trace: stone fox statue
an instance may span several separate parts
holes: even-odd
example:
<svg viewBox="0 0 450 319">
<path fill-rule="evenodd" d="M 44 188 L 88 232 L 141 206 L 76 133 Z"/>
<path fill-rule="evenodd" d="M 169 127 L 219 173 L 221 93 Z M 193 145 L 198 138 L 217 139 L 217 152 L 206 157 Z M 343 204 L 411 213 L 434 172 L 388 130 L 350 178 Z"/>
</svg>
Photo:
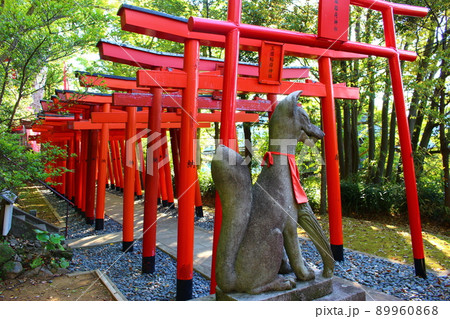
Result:
<svg viewBox="0 0 450 319">
<path fill-rule="evenodd" d="M 253 294 L 277 290 L 288 290 L 296 287 L 295 278 L 287 273 L 293 272 L 298 280 L 305 281 L 314 279 L 315 273 L 305 265 L 298 242 L 297 224 L 304 228 L 320 253 L 324 264 L 322 277 L 332 277 L 334 269 L 334 261 L 329 244 L 307 200 L 301 200 L 302 196 L 306 198 L 298 180 L 298 170 L 295 164 L 295 149 L 298 141 L 304 142 L 310 137 L 320 139 L 325 135 L 319 128 L 310 123 L 308 115 L 297 103 L 301 90 L 291 94 L 278 104 L 269 122 L 269 151 L 265 157 L 266 163 L 253 187 L 249 170 L 242 157 L 234 151 L 222 145 L 218 146 L 212 162 L 212 176 L 222 203 L 223 215 L 220 238 L 218 243 L 216 267 L 216 280 L 220 289 L 225 292 L 243 292 Z M 292 177 L 297 175 L 297 186 Z M 293 157 L 294 168 L 290 165 Z M 300 205 L 297 196 L 300 192 Z"/>
</svg>

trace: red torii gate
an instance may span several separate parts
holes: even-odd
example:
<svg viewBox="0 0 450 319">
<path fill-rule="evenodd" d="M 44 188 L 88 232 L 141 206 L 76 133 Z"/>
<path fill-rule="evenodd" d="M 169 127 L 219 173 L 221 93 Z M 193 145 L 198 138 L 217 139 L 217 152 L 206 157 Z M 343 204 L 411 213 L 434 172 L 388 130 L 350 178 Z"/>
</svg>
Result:
<svg viewBox="0 0 450 319">
<path fill-rule="evenodd" d="M 148 229 L 148 225 L 155 225 L 156 219 L 156 207 L 155 196 L 150 193 L 156 191 L 155 187 L 147 187 L 146 197 L 144 225 L 145 230 L 144 235 L 143 268 L 143 272 L 153 272 L 155 267 L 154 262 L 154 257 L 156 245 L 156 241 L 155 226 Z M 114 104 L 132 106 L 151 106 L 154 98 L 152 94 L 143 95 L 129 94 L 114 94 Z M 88 83 L 94 85 L 101 82 L 105 87 L 123 90 L 126 86 L 119 87 L 118 78 L 107 77 L 97 78 L 91 75 L 84 74 L 80 77 L 81 83 Z M 173 104 L 172 107 L 179 107 L 181 100 L 181 96 L 171 95 L 163 95 L 159 94 L 158 102 L 166 106 L 164 102 Z M 199 106 L 204 108 L 215 109 L 219 109 L 218 101 L 214 101 L 208 98 L 203 97 L 199 97 Z M 255 110 L 261 110 L 262 101 L 242 101 L 242 104 Z M 219 121 L 218 114 L 199 114 L 198 123 L 204 119 L 210 121 Z M 146 174 L 146 184 L 152 185 L 152 181 L 157 181 L 157 175 L 154 174 L 150 176 Z M 196 199 L 196 209 L 198 208 L 197 199 L 200 195 L 199 185 L 197 180 Z M 159 131 L 159 129 L 152 119 L 151 124 L 152 132 Z M 253 121 L 257 120 L 257 115 L 250 118 L 242 118 L 243 121 Z M 113 121 L 110 113 L 109 118 L 102 115 L 104 121 Z M 163 113 L 162 116 L 167 115 L 177 115 L 173 113 Z M 153 108 L 152 111 L 153 112 L 160 108 Z M 157 172 L 156 168 L 153 168 L 152 172 Z M 134 88 L 134 84 L 127 83 L 130 85 Z M 156 119 L 158 115 L 151 117 Z M 119 95 L 119 99 L 115 98 Z"/>
<path fill-rule="evenodd" d="M 204 33 L 192 32 L 187 31 L 187 20 L 149 10 L 134 7 L 123 4 L 119 11 L 122 21 L 122 28 L 131 31 L 185 43 L 185 62 L 183 71 L 154 71 L 140 70 L 137 75 L 138 85 L 156 87 L 167 87 L 183 89 L 184 109 L 182 124 L 186 131 L 182 143 L 185 157 L 180 160 L 185 167 L 185 175 L 180 179 L 184 184 L 185 195 L 179 201 L 179 226 L 178 230 L 179 240 L 177 259 L 177 300 L 191 299 L 192 293 L 192 285 L 193 219 L 190 215 L 190 208 L 192 201 L 192 192 L 189 187 L 195 180 L 189 164 L 194 162 L 194 155 L 192 151 L 192 123 L 195 122 L 197 106 L 194 98 L 199 89 L 219 90 L 224 89 L 222 104 L 222 124 L 224 117 L 233 117 L 237 104 L 233 94 L 234 108 L 229 108 L 229 100 L 226 96 L 227 78 L 230 78 L 227 59 L 225 63 L 224 77 L 209 73 L 200 73 L 196 65 L 199 58 L 199 44 L 223 46 L 225 42 L 224 36 L 208 35 Z M 342 85 L 338 85 L 318 83 L 300 83 L 282 82 L 280 78 L 270 81 L 270 71 L 266 78 L 262 78 L 260 72 L 259 79 L 245 78 L 237 78 L 237 54 L 235 60 L 236 71 L 232 77 L 236 87 L 239 81 L 239 91 L 274 93 L 272 97 L 280 93 L 288 93 L 286 89 L 294 90 L 303 89 L 303 95 L 325 97 L 329 88 L 335 89 L 339 98 L 359 98 L 358 89 L 348 88 Z M 289 47 L 292 54 L 316 58 L 318 53 L 331 57 L 344 58 L 349 59 L 366 57 L 358 54 L 346 54 L 294 45 Z M 254 46 L 247 45 L 247 49 L 256 50 L 266 45 L 260 41 L 250 41 Z M 216 207 L 216 229 L 220 228 L 220 207 Z M 227 135 L 227 128 L 222 125 L 221 136 Z M 212 293 L 215 288 L 214 269 L 212 275 Z M 277 57 L 282 61 L 283 51 L 278 49 Z M 277 44 L 268 44 L 269 49 Z M 235 132 L 233 120 L 233 128 L 228 129 Z M 247 40 L 242 38 L 241 44 Z M 215 253 L 213 253 L 213 270 L 214 260 Z M 282 62 L 277 65 L 282 66 Z M 217 237 L 216 230 L 215 241 Z"/>
<path fill-rule="evenodd" d="M 99 109 L 100 105 L 109 105 L 110 96 L 103 94 L 91 95 L 89 96 L 75 92 L 69 93 L 57 90 L 58 98 L 54 97 L 54 104 L 61 106 L 54 111 L 66 111 L 75 112 L 78 108 L 82 108 L 83 114 L 82 122 L 79 117 L 74 121 L 68 124 L 68 129 L 75 130 L 82 130 L 81 149 L 75 148 L 80 165 L 76 167 L 76 174 L 80 179 L 77 185 L 77 192 L 78 196 L 75 197 L 77 206 L 82 214 L 84 213 L 88 224 L 93 224 L 95 215 L 95 207 L 100 205 L 98 196 L 96 205 L 95 201 L 95 184 L 97 172 L 98 136 L 98 128 L 86 125 L 89 121 L 91 111 Z M 99 220 L 95 220 L 97 230 L 103 229 L 103 219 Z M 106 181 L 99 185 L 99 189 L 106 187 Z M 91 178 L 86 178 L 88 174 Z M 87 161 L 87 169 L 85 166 Z"/>
<path fill-rule="evenodd" d="M 86 95 L 82 93 L 62 91 L 56 91 L 60 99 L 55 99 L 55 103 L 58 104 L 58 108 L 54 108 L 55 112 L 67 111 L 80 113 L 87 110 L 97 103 L 101 102 L 108 106 L 111 104 L 112 99 L 111 95 L 100 94 L 96 96 L 92 94 Z M 104 195 L 106 180 L 106 172 L 105 155 L 100 154 L 102 148 L 100 144 L 99 154 L 98 186 L 97 191 L 96 217 L 95 221 L 97 230 L 103 228 L 104 206 Z M 91 123 L 89 119 L 68 123 L 56 122 L 59 127 L 65 126 L 65 129 L 86 130 L 90 131 L 103 129 L 104 124 L 97 124 Z M 123 178 L 121 173 L 122 167 L 120 160 L 122 156 L 117 153 L 119 145 L 115 146 L 111 140 L 111 148 L 114 160 L 118 159 L 114 166 L 115 168 L 114 172 L 120 176 L 118 184 L 123 190 Z M 94 214 L 90 214 L 91 209 L 86 209 L 92 205 L 87 206 L 85 198 L 86 191 L 89 185 L 85 187 L 81 187 L 82 196 L 76 196 L 81 199 L 81 203 L 77 202 L 81 212 L 87 211 L 85 213 L 89 223 L 92 223 Z M 179 127 L 179 115 L 175 114 L 166 114 L 170 117 L 164 116 L 162 127 L 164 128 Z M 55 120 L 51 121 L 45 120 L 43 125 L 36 126 L 36 130 L 52 129 L 52 132 L 59 131 L 49 125 L 55 126 Z M 110 124 L 110 128 L 123 130 L 125 125 Z M 143 129 L 147 127 L 141 123 L 137 123 L 137 128 Z M 136 189 L 138 196 L 140 196 L 140 185 L 138 182 Z M 170 177 L 167 184 L 168 190 L 172 189 Z M 74 117 L 65 117 L 60 120 L 74 120 Z M 108 141 L 101 137 L 99 144 L 106 143 Z M 209 118 L 203 119 L 207 121 L 218 120 L 217 115 L 215 119 Z M 79 100 L 83 100 L 88 105 L 81 105 Z M 84 118 L 89 118 L 92 113 L 90 114 L 84 114 Z M 113 178 L 113 171 L 110 167 L 110 177 Z M 206 123 L 203 122 L 198 125 L 204 128 Z M 65 182 L 65 174 L 62 177 L 63 187 Z M 132 191 L 132 185 L 128 185 L 127 189 Z M 50 135 L 48 138 L 54 140 L 54 135 Z M 85 157 L 83 151 L 79 157 Z M 85 161 L 84 159 L 79 163 L 83 164 Z M 86 174 L 82 173 L 81 176 L 85 177 Z M 83 167 L 83 165 L 78 165 L 77 167 Z M 86 184 L 86 182 L 76 184 Z M 68 187 L 72 183 L 67 183 Z M 46 104 L 46 110 L 49 111 Z M 91 148 L 87 146 L 88 151 Z M 79 110 L 80 106 L 83 110 Z M 102 163 L 104 163 L 102 171 Z M 90 179 L 92 181 L 92 173 Z M 140 181 L 136 178 L 136 182 Z M 111 165 L 108 160 L 108 165 Z M 65 194 L 62 190 L 61 193 Z M 57 119 L 53 117 L 51 119 Z M 84 180 L 87 181 L 86 177 Z"/>
<path fill-rule="evenodd" d="M 68 153 L 74 150 L 74 141 L 76 137 L 73 132 L 69 131 L 67 128 L 67 121 L 74 121 L 74 116 L 61 115 L 42 113 L 38 115 L 38 119 L 32 126 L 33 131 L 41 134 L 34 136 L 30 136 L 29 139 L 40 143 L 45 142 L 49 142 L 62 148 L 67 150 Z M 73 201 L 73 173 L 67 172 L 53 180 L 58 184 L 55 187 L 58 192 L 64 195 L 72 201 Z M 70 157 L 67 159 L 56 162 L 56 166 L 61 167 L 66 167 L 71 171 L 74 167 L 74 158 Z M 50 104 L 46 102 L 45 104 Z"/>
<path fill-rule="evenodd" d="M 95 76 L 84 74 L 79 75 L 81 82 L 85 84 L 89 82 L 89 86 L 100 83 L 106 87 L 118 90 L 135 90 L 136 86 L 130 78 L 126 78 L 113 76 Z M 132 226 L 133 222 L 132 213 L 132 203 L 128 200 L 132 195 L 124 196 L 124 250 L 130 250 L 133 239 L 133 230 Z M 103 114 L 90 112 L 93 119 L 95 114 L 103 117 L 103 120 L 97 121 L 102 123 L 117 122 L 117 114 L 121 119 L 118 121 L 122 122 L 124 118 L 123 114 L 113 113 L 110 114 L 105 118 Z M 93 102 L 91 96 L 84 96 L 81 94 L 72 93 L 72 97 L 68 96 L 65 98 L 69 100 L 72 99 Z M 219 121 L 218 114 L 200 114 L 198 120 Z M 101 127 L 93 127 L 91 123 L 85 121 L 74 124 L 74 128 L 98 129 Z M 254 110 L 262 110 L 261 107 L 255 108 L 256 103 L 261 104 L 262 101 L 257 102 L 251 101 L 241 101 L 244 102 L 251 102 L 249 103 L 244 103 L 247 107 L 252 105 Z M 213 103 L 212 107 L 208 107 L 208 102 L 204 97 L 202 101 L 206 108 L 217 108 L 217 101 L 212 101 Z M 177 114 L 163 113 L 166 118 L 171 115 L 172 119 L 179 116 Z M 135 104 L 132 106 L 143 106 L 147 105 L 148 101 L 143 101 L 140 103 Z M 111 103 L 108 96 L 101 96 L 105 99 L 100 102 L 106 102 Z M 257 119 L 257 115 L 253 114 L 248 120 L 254 121 Z M 171 96 L 167 101 L 173 101 L 180 96 Z M 125 173 L 125 181 L 128 180 L 127 176 L 129 176 L 131 181 L 132 174 L 128 173 Z M 125 193 L 130 192 L 131 187 L 125 187 Z M 129 138 L 135 134 L 128 134 L 127 138 Z M 103 198 L 98 194 L 97 199 Z M 99 185 L 103 185 L 103 183 L 99 181 Z M 128 182 L 128 186 L 134 183 Z M 112 104 L 117 104 L 114 100 Z M 144 112 L 139 112 L 145 116 Z M 138 122 L 142 122 L 142 119 L 137 121 Z M 98 188 L 98 192 L 100 192 L 100 188 Z M 134 123 L 135 121 L 128 121 Z M 94 119 L 92 122 L 96 122 Z M 121 95 L 123 98 L 124 94 Z"/>
<path fill-rule="evenodd" d="M 408 150 L 404 151 L 404 144 L 409 142 L 399 63 L 399 59 L 414 60 L 414 54 L 396 49 L 392 14 L 408 14 L 422 16 L 427 13 L 425 9 L 393 4 L 384 1 L 366 0 L 355 1 L 339 0 L 337 10 L 333 9 L 338 18 L 338 24 L 333 25 L 333 32 L 323 26 L 319 32 L 319 37 L 300 33 L 245 25 L 240 23 L 241 2 L 231 0 L 229 4 L 228 22 L 194 18 L 190 19 L 190 28 L 202 32 L 210 32 L 224 34 L 211 37 L 195 30 L 183 36 L 157 31 L 159 37 L 171 36 L 174 41 L 185 42 L 184 72 L 159 73 L 161 78 L 167 78 L 166 86 L 174 86 L 183 89 L 184 108 L 187 112 L 182 113 L 181 122 L 186 134 L 182 138 L 182 144 L 187 152 L 181 152 L 181 163 L 187 165 L 180 179 L 183 183 L 182 190 L 186 190 L 187 196 L 182 196 L 186 208 L 180 210 L 180 221 L 179 236 L 187 240 L 179 250 L 184 253 L 188 251 L 191 244 L 190 221 L 191 213 L 187 212 L 192 201 L 192 192 L 189 182 L 194 180 L 193 169 L 189 165 L 194 159 L 192 147 L 193 129 L 193 121 L 197 116 L 197 92 L 202 82 L 209 89 L 217 89 L 220 81 L 210 75 L 200 75 L 196 65 L 199 58 L 199 46 L 201 42 L 215 43 L 226 48 L 225 68 L 223 81 L 222 128 L 221 134 L 225 144 L 229 144 L 235 133 L 235 126 L 236 93 L 238 89 L 237 66 L 238 46 L 240 34 L 242 47 L 247 43 L 256 43 L 253 49 L 260 47 L 262 42 L 250 38 L 287 43 L 293 47 L 302 46 L 305 52 L 313 51 L 320 52 L 319 67 L 322 82 L 313 88 L 322 96 L 324 125 L 327 136 L 325 141 L 327 160 L 327 168 L 333 173 L 329 184 L 329 203 L 340 203 L 340 196 L 334 196 L 334 201 L 330 197 L 331 188 L 336 189 L 336 177 L 339 184 L 338 162 L 336 161 L 333 142 L 334 114 L 334 99 L 342 88 L 332 83 L 331 66 L 331 58 L 340 57 L 362 57 L 358 54 L 373 54 L 389 58 L 394 89 L 394 96 L 397 112 L 405 173 L 405 182 L 407 187 L 408 205 L 410 212 L 411 232 L 413 236 L 413 247 L 417 273 L 423 265 L 423 275 L 425 275 L 424 260 L 419 258 L 416 254 L 418 243 L 415 235 L 420 227 L 420 217 L 417 224 L 418 208 L 411 207 L 417 204 L 417 191 L 415 196 L 410 182 L 415 186 L 414 167 L 410 165 Z M 345 18 L 350 3 L 367 7 L 382 11 L 386 30 L 386 48 L 348 41 L 340 36 L 333 34 L 348 22 Z M 190 299 L 192 291 L 192 263 L 188 252 L 186 255 L 179 254 L 178 267 L 177 299 Z M 338 256 L 343 245 L 339 243 L 339 232 L 343 233 L 339 219 L 336 224 L 330 225 L 331 240 L 334 253 Z M 157 86 L 159 84 L 142 74 L 140 78 L 138 73 L 139 85 Z M 320 2 L 321 22 L 325 13 L 325 3 L 332 4 L 331 0 Z M 336 50 L 332 55 L 321 56 L 329 46 Z M 126 17 L 127 13 L 125 4 L 121 9 Z M 220 225 L 220 216 L 216 215 L 216 224 Z M 245 85 L 247 79 L 243 79 L 240 85 Z M 347 54 L 338 51 L 339 50 L 357 54 Z M 276 89 L 274 93 L 285 93 Z M 344 21 L 339 17 L 344 13 Z M 139 19 L 139 23 L 148 23 Z M 122 21 L 123 27 L 128 25 Z M 313 86 L 303 86 L 309 89 Z M 330 224 L 332 219 L 330 211 Z"/>
<path fill-rule="evenodd" d="M 127 113 L 91 113 L 93 122 L 104 123 L 111 123 L 124 122 L 129 130 L 126 140 L 129 141 L 133 136 L 135 122 L 140 123 L 147 122 L 154 126 L 151 129 L 152 133 L 161 131 L 159 127 L 155 128 L 157 123 L 167 121 L 170 117 L 172 121 L 180 117 L 178 113 L 161 113 L 158 111 L 156 115 L 149 112 L 140 112 L 140 118 L 137 117 L 135 108 L 127 108 Z M 143 272 L 154 272 L 154 256 L 156 245 L 156 240 L 151 226 L 148 231 L 145 225 L 155 225 L 156 219 L 156 187 L 148 187 L 145 197 L 144 232 Z M 136 86 L 132 78 L 127 78 L 115 76 L 97 75 L 92 75 L 85 73 L 78 73 L 81 84 L 85 86 L 101 85 L 109 89 L 134 91 Z M 127 189 L 124 195 L 124 237 L 123 250 L 128 251 L 132 250 L 132 244 L 134 240 L 133 231 L 133 202 L 131 199 L 131 190 Z M 113 101 L 114 105 L 123 105 L 135 107 L 141 106 L 152 106 L 148 103 L 153 101 L 155 97 L 151 94 L 144 95 L 140 94 L 140 100 L 135 99 L 136 94 L 122 94 L 118 97 L 122 97 L 122 101 Z M 211 122 L 220 120 L 220 113 L 209 114 L 201 113 L 198 118 L 197 124 L 201 123 L 205 120 Z M 217 108 L 216 101 L 206 98 L 199 97 L 201 106 L 205 108 Z M 241 113 L 236 115 L 239 117 L 238 121 L 257 121 L 259 115 Z M 146 180 L 145 184 L 153 185 L 158 179 L 156 167 L 152 170 L 153 174 L 146 174 Z M 133 184 L 133 178 L 130 167 L 134 161 L 132 161 L 126 164 L 130 172 L 125 174 L 125 179 L 129 185 Z M 181 97 L 174 95 L 167 95 L 166 101 L 176 104 Z M 166 106 L 161 103 L 163 95 L 159 92 L 159 106 L 152 107 L 152 112 Z M 241 104 L 253 106 L 259 101 L 245 101 L 243 100 Z M 200 196 L 198 181 L 197 182 L 196 199 Z M 146 249 L 149 244 L 153 249 Z M 152 215 L 151 222 L 147 217 Z M 180 104 L 171 106 L 178 108 Z M 127 119 L 127 115 L 133 117 Z M 131 157 L 135 156 L 133 151 Z M 97 198 L 103 197 L 99 194 Z M 117 95 L 113 93 L 113 98 Z M 150 143 L 154 144 L 154 139 Z M 147 237 L 152 237 L 148 241 Z M 146 119 L 150 116 L 149 120 Z"/>
<path fill-rule="evenodd" d="M 106 57 L 115 61 L 124 62 L 131 65 L 141 64 L 133 60 L 130 56 L 134 56 L 145 62 L 146 67 L 154 68 L 160 65 L 172 68 L 181 66 L 183 61 L 183 56 L 172 54 L 168 55 L 161 53 L 134 48 L 122 47 L 109 43 L 99 42 L 98 46 L 102 57 Z M 151 195 L 150 192 L 146 192 L 145 202 L 143 246 L 143 272 L 153 272 L 155 268 L 154 262 L 154 258 L 156 246 L 156 208 L 155 195 Z M 110 89 L 132 91 L 140 91 L 137 88 L 133 78 L 123 78 L 115 76 L 93 75 L 79 72 L 80 83 L 84 86 L 92 86 L 99 85 Z M 139 95 L 140 101 L 136 100 L 136 94 L 121 94 L 122 102 L 115 102 L 115 104 L 133 106 L 147 106 L 151 100 L 146 100 L 149 96 Z M 288 68 L 283 71 L 282 76 L 288 78 L 306 78 L 309 72 L 309 68 Z M 199 70 L 219 70 L 224 61 L 213 59 L 199 59 Z M 158 97 L 158 104 L 163 97 L 177 107 L 181 106 L 182 96 L 166 95 L 161 95 L 160 87 L 156 86 L 152 90 Z M 261 109 L 262 101 L 252 101 L 240 100 L 239 104 L 252 108 L 255 111 L 265 111 L 270 110 L 270 104 Z M 250 76 L 257 76 L 258 70 L 257 65 L 246 64 L 242 64 L 241 71 L 244 74 Z M 211 105 L 211 100 L 203 100 L 206 98 L 198 97 L 199 107 L 212 109 L 220 107 Z M 157 120 L 149 121 L 149 128 L 154 132 L 159 132 Z M 152 184 L 152 180 L 157 180 L 157 176 L 146 174 L 146 184 Z M 153 114 L 152 118 L 155 119 L 160 116 L 159 107 L 152 109 Z M 199 184 L 196 177 L 196 191 L 195 202 L 200 195 Z M 199 117 L 203 117 L 207 114 L 199 114 Z M 159 70 L 153 72 L 160 73 L 164 71 Z M 159 141 L 151 141 L 153 145 Z M 155 166 L 152 171 L 157 172 Z M 130 249 L 129 244 L 126 249 Z M 154 157 L 153 164 L 156 162 Z M 106 122 L 110 120 L 105 118 Z M 129 202 L 128 206 L 133 204 Z M 131 229 L 128 233 L 132 233 Z M 148 188 L 152 191 L 153 188 Z"/>
<path fill-rule="evenodd" d="M 101 130 L 100 146 L 99 151 L 99 181 L 97 190 L 96 229 L 103 229 L 105 185 L 106 183 L 106 146 L 109 129 L 124 129 L 129 131 L 126 137 L 127 141 L 134 136 L 133 132 L 136 128 L 143 129 L 147 127 L 145 124 L 148 116 L 148 112 L 137 112 L 134 108 L 127 110 L 133 112 L 132 116 L 136 117 L 137 121 L 123 121 L 127 116 L 127 112 L 116 111 L 109 114 L 110 118 L 108 121 L 99 121 L 103 124 L 97 124 L 89 119 L 76 122 L 71 125 L 71 129 L 82 130 Z M 140 184 L 136 185 L 134 184 L 140 180 L 134 178 L 138 171 L 126 164 L 125 171 L 125 175 L 122 183 L 122 174 L 118 174 L 120 178 L 124 191 L 124 213 L 127 217 L 124 218 L 124 249 L 129 251 L 133 240 L 133 210 L 134 186 L 140 191 Z M 100 95 L 91 94 L 87 95 L 81 93 L 64 91 L 58 91 L 60 98 L 66 101 L 74 100 L 78 103 L 93 103 L 102 102 L 105 112 L 105 105 L 110 109 L 111 102 L 114 106 L 111 95 L 100 94 Z M 179 127 L 180 115 L 175 113 L 163 113 L 162 117 L 159 121 L 163 120 L 162 129 Z M 198 127 L 209 127 L 209 122 L 219 120 L 219 114 L 204 114 Z M 116 147 L 112 144 L 112 152 L 117 158 L 121 158 L 117 153 Z M 242 117 L 242 120 L 249 120 L 254 121 L 258 115 L 249 117 Z M 167 178 L 167 185 L 168 193 L 172 187 L 170 178 Z M 104 113 L 89 112 L 90 119 L 95 114 L 98 116 Z M 87 212 L 87 217 L 91 217 L 89 221 L 94 217 L 90 215 L 90 208 Z M 165 193 L 165 187 L 161 186 L 162 193 Z M 125 123 L 131 123 L 134 125 L 125 125 Z M 114 123 L 124 123 L 118 125 Z M 123 147 L 121 144 L 122 152 L 123 154 Z M 166 183 L 162 179 L 161 183 Z M 127 159 L 126 155 L 123 160 Z M 105 128 L 106 125 L 110 126 Z"/>
<path fill-rule="evenodd" d="M 233 138 L 233 129 L 234 125 L 233 112 L 235 107 L 236 83 L 236 58 L 238 54 L 240 37 L 247 38 L 301 45 L 318 48 L 332 49 L 347 52 L 380 56 L 388 58 L 392 82 L 402 154 L 411 233 L 416 272 L 418 276 L 426 277 L 419 208 L 415 175 L 406 111 L 400 65 L 400 60 L 414 61 L 417 55 L 412 52 L 407 52 L 397 49 L 394 22 L 394 14 L 424 17 L 429 9 L 375 0 L 321 0 L 319 7 L 319 34 L 315 35 L 243 24 L 241 22 L 241 0 L 230 0 L 228 7 L 228 21 L 221 21 L 190 17 L 189 22 L 189 30 L 193 32 L 201 32 L 226 35 L 225 53 L 224 108 L 228 108 L 229 114 L 223 113 L 224 140 Z M 327 164 L 327 181 L 328 185 L 329 207 L 333 205 L 340 206 L 339 179 L 337 149 L 335 143 L 334 134 L 327 134 L 335 129 L 334 106 L 335 95 L 332 86 L 331 59 L 327 57 L 320 57 L 319 62 L 319 68 L 320 76 L 327 85 L 327 95 L 322 99 L 323 111 L 323 119 L 326 136 L 325 141 Z M 350 4 L 382 12 L 385 35 L 386 47 L 351 41 L 347 39 Z M 340 259 L 343 249 L 341 214 L 340 210 L 334 212 L 330 211 L 330 232 L 332 249 L 336 259 Z"/>
</svg>

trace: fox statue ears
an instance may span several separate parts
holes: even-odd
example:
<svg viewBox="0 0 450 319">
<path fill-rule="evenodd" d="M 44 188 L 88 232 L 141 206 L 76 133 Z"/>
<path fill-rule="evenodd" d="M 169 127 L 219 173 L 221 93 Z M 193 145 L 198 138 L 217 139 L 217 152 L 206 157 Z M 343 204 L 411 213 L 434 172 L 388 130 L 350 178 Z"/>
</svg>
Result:
<svg viewBox="0 0 450 319">
<path fill-rule="evenodd" d="M 297 108 L 298 106 L 298 99 L 302 93 L 304 91 L 295 91 L 290 94 L 283 99 L 283 100 L 279 102 L 272 115 L 272 116 L 276 116 L 277 113 L 283 113 L 278 116 L 284 116 L 291 117 Z"/>
<path fill-rule="evenodd" d="M 298 107 L 298 99 L 302 92 L 300 89 L 299 91 L 295 91 L 291 93 L 281 101 L 279 102 L 272 115 L 272 118 L 277 116 L 289 118 L 293 117 L 295 111 Z"/>
</svg>

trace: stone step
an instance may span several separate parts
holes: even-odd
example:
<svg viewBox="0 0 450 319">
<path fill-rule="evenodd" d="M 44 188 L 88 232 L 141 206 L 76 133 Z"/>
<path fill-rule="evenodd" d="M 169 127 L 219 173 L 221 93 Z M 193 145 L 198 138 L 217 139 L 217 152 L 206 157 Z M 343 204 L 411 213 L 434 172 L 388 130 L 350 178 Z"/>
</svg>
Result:
<svg viewBox="0 0 450 319">
<path fill-rule="evenodd" d="M 16 236 L 20 236 L 31 239 L 35 238 L 36 235 L 33 229 L 37 228 L 51 232 L 56 233 L 60 232 L 60 228 L 36 217 L 14 206 L 13 211 L 10 234 Z"/>
</svg>

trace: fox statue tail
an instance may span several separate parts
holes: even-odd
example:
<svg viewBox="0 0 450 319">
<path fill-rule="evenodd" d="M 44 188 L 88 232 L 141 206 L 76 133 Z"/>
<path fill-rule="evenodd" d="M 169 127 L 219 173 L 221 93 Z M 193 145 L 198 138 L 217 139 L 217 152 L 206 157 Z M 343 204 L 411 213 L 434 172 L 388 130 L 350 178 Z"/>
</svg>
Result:
<svg viewBox="0 0 450 319">
<path fill-rule="evenodd" d="M 250 172 L 242 157 L 235 151 L 223 145 L 219 145 L 213 158 L 211 166 L 212 177 L 222 205 L 222 218 L 221 233 L 218 244 L 216 255 L 216 280 L 218 285 L 224 292 L 235 290 L 238 281 L 235 269 L 235 264 L 239 248 L 244 237 L 249 220 L 252 204 L 252 184 Z"/>
</svg>

